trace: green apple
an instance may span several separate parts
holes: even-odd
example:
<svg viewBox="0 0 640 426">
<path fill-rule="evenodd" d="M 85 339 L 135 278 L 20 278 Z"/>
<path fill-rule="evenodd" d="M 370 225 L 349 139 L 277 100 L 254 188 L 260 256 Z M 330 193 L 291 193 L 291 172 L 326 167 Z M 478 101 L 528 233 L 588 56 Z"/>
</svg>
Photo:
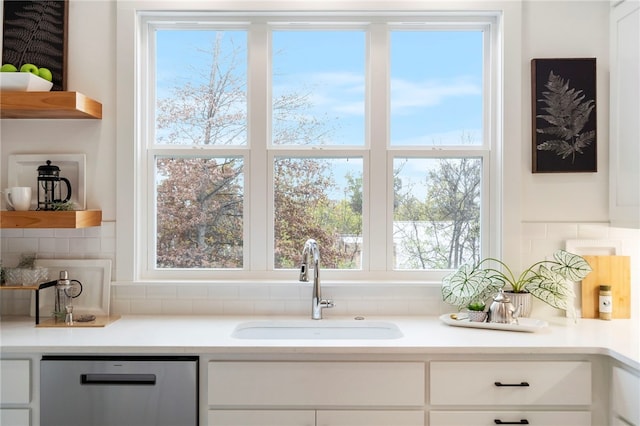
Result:
<svg viewBox="0 0 640 426">
<path fill-rule="evenodd" d="M 3 64 L 1 68 L 0 67 L 0 72 L 16 72 L 17 70 L 17 68 L 12 64 L 6 63 L 8 64 Z"/>
<path fill-rule="evenodd" d="M 46 68 L 39 68 L 38 73 L 39 77 L 40 77 L 50 82 L 51 82 L 53 78 L 52 74 L 50 70 Z"/>
<path fill-rule="evenodd" d="M 38 67 L 32 64 L 27 63 L 27 64 L 22 65 L 20 69 L 20 72 L 28 72 L 33 74 L 38 75 Z"/>
</svg>

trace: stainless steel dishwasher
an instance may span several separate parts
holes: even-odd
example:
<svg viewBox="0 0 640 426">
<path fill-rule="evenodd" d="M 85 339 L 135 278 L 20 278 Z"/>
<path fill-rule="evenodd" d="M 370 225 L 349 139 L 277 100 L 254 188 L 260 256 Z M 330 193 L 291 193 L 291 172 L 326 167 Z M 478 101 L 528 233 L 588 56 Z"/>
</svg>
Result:
<svg viewBox="0 0 640 426">
<path fill-rule="evenodd" d="M 40 425 L 46 426 L 198 426 L 198 358 L 193 356 L 57 356 L 44 355 L 40 361 L 41 393 Z"/>
</svg>

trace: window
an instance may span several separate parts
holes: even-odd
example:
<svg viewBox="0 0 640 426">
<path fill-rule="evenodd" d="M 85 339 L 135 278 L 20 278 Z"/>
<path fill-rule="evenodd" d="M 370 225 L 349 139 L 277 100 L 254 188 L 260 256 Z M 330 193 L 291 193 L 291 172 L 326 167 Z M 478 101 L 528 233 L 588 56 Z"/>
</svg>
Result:
<svg viewBox="0 0 640 426">
<path fill-rule="evenodd" d="M 142 130 L 140 134 L 140 192 L 148 202 L 141 207 L 138 252 L 140 277 L 161 279 L 173 276 L 214 279 L 289 276 L 299 263 L 302 247 L 307 237 L 319 240 L 322 268 L 334 279 L 429 279 L 489 252 L 491 204 L 489 194 L 496 175 L 491 165 L 496 142 L 490 134 L 496 118 L 489 108 L 497 95 L 488 83 L 495 68 L 490 55 L 495 24 L 490 17 L 431 17 L 335 16 L 215 15 L 201 13 L 186 16 L 148 15 L 141 16 L 143 71 L 140 75 Z"/>
</svg>

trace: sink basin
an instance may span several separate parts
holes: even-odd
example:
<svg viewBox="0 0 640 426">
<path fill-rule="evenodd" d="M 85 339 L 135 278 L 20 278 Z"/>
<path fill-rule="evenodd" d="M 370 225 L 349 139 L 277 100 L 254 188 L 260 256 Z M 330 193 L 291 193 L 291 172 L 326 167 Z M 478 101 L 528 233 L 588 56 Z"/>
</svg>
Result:
<svg viewBox="0 0 640 426">
<path fill-rule="evenodd" d="M 233 332 L 232 337 L 240 339 L 332 339 L 397 339 L 403 336 L 401 330 L 393 323 L 381 321 L 351 320 L 265 320 L 263 321 L 252 321 L 239 324 Z"/>
</svg>

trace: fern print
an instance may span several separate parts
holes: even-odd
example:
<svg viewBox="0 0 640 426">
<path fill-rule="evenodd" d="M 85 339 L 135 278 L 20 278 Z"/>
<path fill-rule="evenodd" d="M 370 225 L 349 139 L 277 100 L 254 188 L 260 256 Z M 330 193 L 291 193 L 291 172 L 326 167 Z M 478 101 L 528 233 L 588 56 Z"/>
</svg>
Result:
<svg viewBox="0 0 640 426">
<path fill-rule="evenodd" d="M 551 138 L 537 145 L 536 149 L 542 151 L 552 151 L 564 160 L 570 157 L 572 165 L 576 159 L 576 155 L 584 153 L 584 149 L 595 141 L 596 134 L 595 130 L 583 131 L 595 106 L 595 101 L 590 99 L 586 100 L 583 91 L 570 87 L 570 82 L 550 71 L 548 80 L 544 87 L 548 90 L 542 92 L 543 98 L 537 101 L 546 105 L 541 109 L 546 113 L 535 116 L 547 122 L 550 126 L 536 129 L 537 133 L 547 135 Z"/>
</svg>

